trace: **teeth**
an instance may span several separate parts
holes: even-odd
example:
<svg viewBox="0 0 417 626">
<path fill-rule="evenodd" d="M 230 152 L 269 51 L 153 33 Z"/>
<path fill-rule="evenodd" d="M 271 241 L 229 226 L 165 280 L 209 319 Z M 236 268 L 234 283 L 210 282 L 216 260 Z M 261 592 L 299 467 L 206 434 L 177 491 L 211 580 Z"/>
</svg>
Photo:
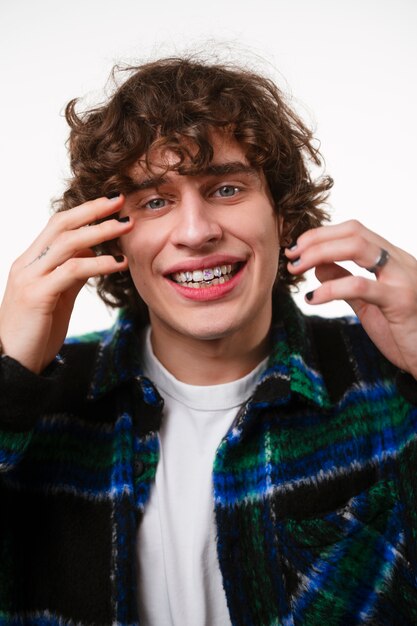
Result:
<svg viewBox="0 0 417 626">
<path fill-rule="evenodd" d="M 195 271 L 193 271 L 192 276 L 193 283 L 194 282 L 199 282 L 203 281 L 203 272 L 199 270 Z"/>
<path fill-rule="evenodd" d="M 214 269 L 207 268 L 209 269 L 203 269 L 203 277 L 205 281 L 208 281 L 213 279 L 214 277 Z"/>
<path fill-rule="evenodd" d="M 216 284 L 223 284 L 227 282 L 231 279 L 231 275 L 226 275 L 212 281 L 207 282 L 203 281 L 199 282 L 191 282 L 187 284 L 188 289 L 189 288 L 200 289 L 204 289 Z"/>
<path fill-rule="evenodd" d="M 172 275 L 173 280 L 178 283 L 187 283 L 187 286 L 193 288 L 206 287 L 218 284 L 223 284 L 231 278 L 230 274 L 237 268 L 237 264 L 227 264 L 229 265 L 216 266 L 213 268 L 205 268 L 201 270 L 178 272 Z"/>
</svg>

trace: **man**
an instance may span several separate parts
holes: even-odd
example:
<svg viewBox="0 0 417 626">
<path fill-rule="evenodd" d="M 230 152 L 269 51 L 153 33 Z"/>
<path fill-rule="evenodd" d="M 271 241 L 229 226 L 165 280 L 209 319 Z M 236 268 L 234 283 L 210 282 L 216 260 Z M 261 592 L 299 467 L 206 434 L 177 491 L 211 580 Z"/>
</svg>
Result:
<svg viewBox="0 0 417 626">
<path fill-rule="evenodd" d="M 163 625 L 415 624 L 417 619 L 415 491 L 417 404 L 417 264 L 415 259 L 356 222 L 319 227 L 325 216 L 322 207 L 331 179 L 311 180 L 307 159 L 320 163 L 309 132 L 270 81 L 246 70 L 199 63 L 191 59 L 166 59 L 136 68 L 105 105 L 77 115 L 74 101 L 67 106 L 73 178 L 52 220 L 12 268 L 0 313 L 1 363 L 1 524 L 0 624 L 142 624 Z M 74 301 L 84 282 L 95 275 L 103 300 L 123 309 L 114 328 L 63 344 Z M 312 304 L 345 298 L 362 321 L 305 318 L 295 307 L 288 290 L 313 266 L 323 284 L 306 298 Z M 370 279 L 354 277 L 335 263 L 349 259 L 370 270 Z"/>
</svg>

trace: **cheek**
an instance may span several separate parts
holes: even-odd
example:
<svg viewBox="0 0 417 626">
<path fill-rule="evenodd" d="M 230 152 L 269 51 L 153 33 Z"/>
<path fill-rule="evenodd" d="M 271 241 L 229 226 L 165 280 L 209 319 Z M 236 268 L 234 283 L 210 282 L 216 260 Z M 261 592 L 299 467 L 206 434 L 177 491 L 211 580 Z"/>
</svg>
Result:
<svg viewBox="0 0 417 626">
<path fill-rule="evenodd" d="M 259 215 L 259 219 L 256 222 L 252 220 L 246 224 L 244 220 L 239 222 L 240 239 L 246 239 L 247 243 L 256 251 L 272 257 L 278 254 L 279 250 L 279 232 L 278 221 L 275 217 L 270 215 L 266 216 Z"/>
<path fill-rule="evenodd" d="M 276 275 L 278 271 L 280 247 L 279 236 L 279 230 L 278 219 L 274 216 L 269 215 L 269 219 L 260 220 L 254 230 L 250 245 L 252 246 L 255 256 L 258 260 L 259 265 L 266 282 L 275 281 Z"/>
<path fill-rule="evenodd" d="M 130 269 L 137 267 L 145 268 L 150 265 L 151 262 L 158 252 L 158 242 L 155 233 L 148 233 L 146 228 L 142 228 L 142 224 L 135 226 L 132 232 L 120 239 L 120 247 L 122 252 L 126 255 L 129 262 Z"/>
<path fill-rule="evenodd" d="M 278 255 L 280 247 L 280 235 L 279 237 L 280 229 L 280 218 L 275 214 L 277 213 L 272 213 L 269 220 L 265 220 L 266 229 L 265 230 L 265 234 L 269 241 L 270 245 L 274 250 L 274 254 Z"/>
<path fill-rule="evenodd" d="M 229 226 L 239 231 L 242 238 L 249 237 L 254 240 L 271 241 L 278 242 L 279 238 L 278 234 L 279 232 L 280 219 L 269 200 L 263 197 L 259 198 L 252 198 L 252 201 L 244 206 L 239 207 L 239 213 L 230 213 L 230 218 L 231 222 Z"/>
</svg>

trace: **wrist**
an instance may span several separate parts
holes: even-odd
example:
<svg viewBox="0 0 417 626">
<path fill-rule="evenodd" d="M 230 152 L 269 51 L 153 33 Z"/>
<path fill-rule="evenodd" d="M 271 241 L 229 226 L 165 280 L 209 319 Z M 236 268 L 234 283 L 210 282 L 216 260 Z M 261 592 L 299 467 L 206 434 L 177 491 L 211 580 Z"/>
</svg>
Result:
<svg viewBox="0 0 417 626">
<path fill-rule="evenodd" d="M 25 368 L 29 370 L 35 374 L 39 374 L 42 370 L 41 364 L 38 359 L 34 359 L 29 356 L 25 353 L 18 353 L 18 351 L 5 349 L 4 345 L 0 338 L 0 358 L 7 357 L 12 359 L 17 362 Z"/>
</svg>

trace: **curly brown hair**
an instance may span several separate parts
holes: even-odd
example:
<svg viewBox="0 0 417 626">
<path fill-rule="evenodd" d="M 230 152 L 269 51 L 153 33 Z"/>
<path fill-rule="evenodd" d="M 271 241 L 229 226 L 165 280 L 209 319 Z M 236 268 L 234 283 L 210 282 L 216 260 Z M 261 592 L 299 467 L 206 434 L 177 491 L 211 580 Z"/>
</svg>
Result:
<svg viewBox="0 0 417 626">
<path fill-rule="evenodd" d="M 206 167 L 214 155 L 210 141 L 214 129 L 230 132 L 243 148 L 250 164 L 263 171 L 275 204 L 275 209 L 282 219 L 281 243 L 288 245 L 307 229 L 319 226 L 328 217 L 323 205 L 333 180 L 325 175 L 313 180 L 309 170 L 310 164 L 322 165 L 320 154 L 313 144 L 312 132 L 286 102 L 284 95 L 271 79 L 247 69 L 227 64 L 209 63 L 189 57 L 163 59 L 122 70 L 129 76 L 105 103 L 80 113 L 76 112 L 77 99 L 70 101 L 64 114 L 71 129 L 69 140 L 70 163 L 73 175 L 68 188 L 56 205 L 59 211 L 69 209 L 93 198 L 118 192 L 129 193 L 133 183 L 128 174 L 129 168 L 142 156 L 147 156 L 153 148 L 171 151 L 179 157 L 173 168 L 180 171 L 184 161 L 197 171 Z M 100 296 L 108 305 L 127 307 L 137 312 L 146 310 L 128 272 L 103 276 L 97 279 L 97 289 Z M 279 263 L 278 285 L 287 289 L 302 279 L 288 274 L 284 256 Z M 105 252 L 103 245 L 98 252 Z"/>
</svg>

